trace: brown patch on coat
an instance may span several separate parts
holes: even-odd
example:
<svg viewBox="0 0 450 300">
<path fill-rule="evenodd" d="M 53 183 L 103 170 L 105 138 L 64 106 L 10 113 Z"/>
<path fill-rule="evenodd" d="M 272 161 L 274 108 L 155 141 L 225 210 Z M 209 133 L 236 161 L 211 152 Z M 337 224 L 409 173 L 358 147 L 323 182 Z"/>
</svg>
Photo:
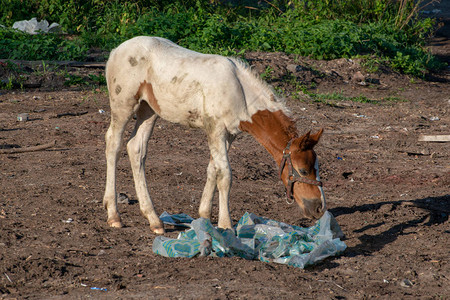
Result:
<svg viewBox="0 0 450 300">
<path fill-rule="evenodd" d="M 115 89 L 116 95 L 118 95 L 121 91 L 122 89 L 120 85 L 117 85 Z"/>
<path fill-rule="evenodd" d="M 135 57 L 129 57 L 128 62 L 129 60 L 130 65 L 134 67 L 135 66 L 139 63 L 138 62 Z"/>
<path fill-rule="evenodd" d="M 171 79 L 171 83 L 174 84 L 181 84 L 184 79 L 185 79 L 188 74 L 186 73 L 185 73 L 179 77 L 175 76 Z"/>
<path fill-rule="evenodd" d="M 134 97 L 137 100 L 144 99 L 148 101 L 148 103 L 153 110 L 158 114 L 160 114 L 161 110 L 157 100 L 153 92 L 153 88 L 151 83 L 147 83 L 146 79 L 140 85 L 138 90 Z M 146 96 L 146 98 L 143 97 Z"/>
</svg>

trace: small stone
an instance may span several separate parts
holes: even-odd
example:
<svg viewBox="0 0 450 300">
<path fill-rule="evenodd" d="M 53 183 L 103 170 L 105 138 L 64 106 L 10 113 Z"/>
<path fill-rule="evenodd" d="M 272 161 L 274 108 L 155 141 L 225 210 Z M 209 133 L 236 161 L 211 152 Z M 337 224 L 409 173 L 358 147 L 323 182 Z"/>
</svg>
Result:
<svg viewBox="0 0 450 300">
<path fill-rule="evenodd" d="M 117 199 L 117 203 L 125 204 L 129 204 L 130 202 L 129 198 L 128 197 L 125 193 L 119 193 Z"/>
<path fill-rule="evenodd" d="M 412 287 L 413 285 L 413 283 L 408 279 L 404 279 L 400 282 L 400 286 L 407 288 Z"/>
<path fill-rule="evenodd" d="M 302 66 L 293 64 L 288 64 L 290 65 L 287 65 L 286 69 L 292 73 L 294 73 L 299 72 L 304 70 L 304 68 Z"/>
<path fill-rule="evenodd" d="M 373 84 L 380 84 L 380 80 L 375 78 L 371 78 L 369 77 L 364 80 L 367 82 Z"/>
<path fill-rule="evenodd" d="M 359 71 L 357 71 L 354 75 L 353 73 L 352 79 L 353 81 L 358 82 L 364 82 L 365 78 L 363 74 Z"/>
</svg>

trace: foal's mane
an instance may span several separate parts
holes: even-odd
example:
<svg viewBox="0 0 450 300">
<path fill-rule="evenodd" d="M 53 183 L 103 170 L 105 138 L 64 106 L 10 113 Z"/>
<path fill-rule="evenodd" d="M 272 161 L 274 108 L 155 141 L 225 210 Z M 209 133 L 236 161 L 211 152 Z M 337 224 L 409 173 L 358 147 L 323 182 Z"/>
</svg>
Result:
<svg viewBox="0 0 450 300">
<path fill-rule="evenodd" d="M 230 58 L 232 62 L 236 65 L 238 69 L 246 75 L 246 82 L 262 93 L 265 97 L 268 107 L 276 107 L 276 110 L 268 109 L 263 112 L 260 112 L 259 117 L 263 117 L 267 120 L 276 121 L 275 123 L 280 125 L 282 130 L 285 132 L 290 139 L 298 137 L 298 133 L 295 122 L 292 117 L 290 112 L 285 105 L 285 99 L 276 93 L 272 86 L 265 82 L 255 70 L 251 68 L 248 63 L 238 58 Z M 252 116 L 252 120 L 255 121 L 255 120 Z"/>
<path fill-rule="evenodd" d="M 284 107 L 283 112 L 289 113 L 285 106 L 285 99 L 278 94 L 274 89 L 274 88 L 261 78 L 259 74 L 245 61 L 242 59 L 234 57 L 229 57 L 230 60 L 237 66 L 239 70 L 243 71 L 247 76 L 248 82 L 253 86 L 258 89 L 262 92 L 272 101 L 279 103 Z"/>
</svg>

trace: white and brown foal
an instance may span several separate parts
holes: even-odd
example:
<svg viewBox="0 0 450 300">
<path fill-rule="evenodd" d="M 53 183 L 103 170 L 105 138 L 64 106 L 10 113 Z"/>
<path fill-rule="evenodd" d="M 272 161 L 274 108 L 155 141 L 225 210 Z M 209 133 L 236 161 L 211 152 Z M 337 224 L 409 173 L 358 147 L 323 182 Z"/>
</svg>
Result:
<svg viewBox="0 0 450 300">
<path fill-rule="evenodd" d="M 307 218 L 320 218 L 326 209 L 324 196 L 319 176 L 317 157 L 313 149 L 322 134 L 322 130 L 315 134 L 299 135 L 284 103 L 277 98 L 269 87 L 243 63 L 237 59 L 198 53 L 181 47 L 163 38 L 141 36 L 128 40 L 112 51 L 106 67 L 106 76 L 110 99 L 111 115 L 110 126 L 106 134 L 106 151 L 107 169 L 106 186 L 103 202 L 108 214 L 108 224 L 113 227 L 122 227 L 122 222 L 117 209 L 116 192 L 116 166 L 125 126 L 132 116 L 136 115 L 137 119 L 134 131 L 127 145 L 137 195 L 142 213 L 149 221 L 151 230 L 159 234 L 164 233 L 164 227 L 156 213 L 149 194 L 145 177 L 145 162 L 148 142 L 158 117 L 177 123 L 196 128 L 203 128 L 206 133 L 211 156 L 207 171 L 207 177 L 200 204 L 199 215 L 205 218 L 211 218 L 212 199 L 217 186 L 219 194 L 219 211 L 218 226 L 222 228 L 231 228 L 232 224 L 229 212 L 229 195 L 232 176 L 227 152 L 235 136 L 243 131 L 248 132 L 264 146 L 280 167 L 281 178 L 287 189 L 288 198 L 293 199 L 298 203 Z"/>
</svg>

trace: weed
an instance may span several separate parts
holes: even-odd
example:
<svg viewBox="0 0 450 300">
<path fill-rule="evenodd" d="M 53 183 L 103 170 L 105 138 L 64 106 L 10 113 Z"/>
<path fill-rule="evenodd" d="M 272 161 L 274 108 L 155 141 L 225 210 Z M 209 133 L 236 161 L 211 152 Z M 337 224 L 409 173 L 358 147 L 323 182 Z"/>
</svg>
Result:
<svg viewBox="0 0 450 300">
<path fill-rule="evenodd" d="M 5 80 L 2 80 L 0 83 L 0 88 L 2 89 L 9 90 L 13 89 L 13 78 L 14 77 L 10 76 Z"/>
<path fill-rule="evenodd" d="M 89 79 L 95 83 L 97 85 L 106 85 L 106 79 L 103 74 L 96 75 L 94 74 L 89 74 Z"/>
<path fill-rule="evenodd" d="M 78 75 L 72 74 L 68 74 L 65 76 L 66 80 L 64 84 L 64 85 L 68 86 L 87 85 L 88 83 L 85 78 L 82 77 Z"/>
<path fill-rule="evenodd" d="M 382 100 L 386 102 L 396 103 L 401 102 L 407 102 L 407 100 L 399 97 L 397 96 L 389 96 L 382 99 Z"/>
<path fill-rule="evenodd" d="M 268 81 L 272 79 L 272 75 L 273 69 L 271 66 L 267 66 L 262 74 L 260 75 L 262 79 Z"/>
<path fill-rule="evenodd" d="M 50 34 L 32 36 L 10 29 L 0 28 L 0 58 L 39 60 L 80 60 L 84 58 L 88 49 L 93 46 L 110 50 L 129 38 L 139 35 L 149 35 L 165 37 L 183 46 L 197 51 L 227 55 L 241 55 L 246 51 L 280 51 L 320 59 L 330 59 L 368 55 L 367 70 L 377 71 L 380 61 L 399 71 L 416 76 L 424 76 L 426 71 L 441 68 L 445 66 L 431 56 L 423 46 L 434 24 L 432 19 L 419 19 L 416 14 L 425 1 L 401 0 L 397 1 L 379 0 L 358 0 L 340 1 L 318 0 L 293 0 L 262 1 L 251 10 L 235 1 L 212 1 L 208 0 L 164 1 L 135 0 L 131 1 L 107 0 L 84 1 L 42 0 L 30 0 L 26 7 L 22 0 L 11 0 L 0 8 L 0 21 L 9 26 L 15 21 L 32 15 L 60 23 L 66 32 L 79 34 L 72 39 Z"/>
<path fill-rule="evenodd" d="M 306 92 L 313 100 L 315 102 L 323 103 L 328 105 L 335 106 L 336 106 L 336 104 L 329 101 L 349 101 L 363 103 L 367 103 L 376 104 L 380 102 L 375 100 L 370 99 L 363 95 L 355 96 L 353 97 L 345 96 L 342 91 L 340 92 L 324 93 L 324 94 L 308 92 Z"/>
<path fill-rule="evenodd" d="M 15 30 L 0 27 L 0 57 L 15 60 L 15 59 L 30 60 L 78 60 L 84 58 L 88 49 L 86 45 L 82 45 L 81 41 L 77 40 L 66 40 L 62 37 L 54 34 L 45 34 L 31 35 Z"/>
<path fill-rule="evenodd" d="M 379 104 L 388 104 L 400 102 L 406 102 L 407 100 L 401 98 L 396 96 L 390 96 L 383 98 L 380 100 L 371 99 L 364 95 L 354 96 L 345 96 L 342 91 L 340 92 L 326 93 L 322 94 L 320 93 L 316 93 L 306 92 L 313 100 L 315 102 L 322 103 L 333 107 L 337 106 L 336 101 L 348 101 L 360 103 Z"/>
<path fill-rule="evenodd" d="M 34 71 L 34 74 L 37 76 L 45 76 L 49 74 L 50 72 L 54 70 L 54 69 L 49 66 L 45 61 L 42 61 L 38 68 L 37 67 Z"/>
</svg>

